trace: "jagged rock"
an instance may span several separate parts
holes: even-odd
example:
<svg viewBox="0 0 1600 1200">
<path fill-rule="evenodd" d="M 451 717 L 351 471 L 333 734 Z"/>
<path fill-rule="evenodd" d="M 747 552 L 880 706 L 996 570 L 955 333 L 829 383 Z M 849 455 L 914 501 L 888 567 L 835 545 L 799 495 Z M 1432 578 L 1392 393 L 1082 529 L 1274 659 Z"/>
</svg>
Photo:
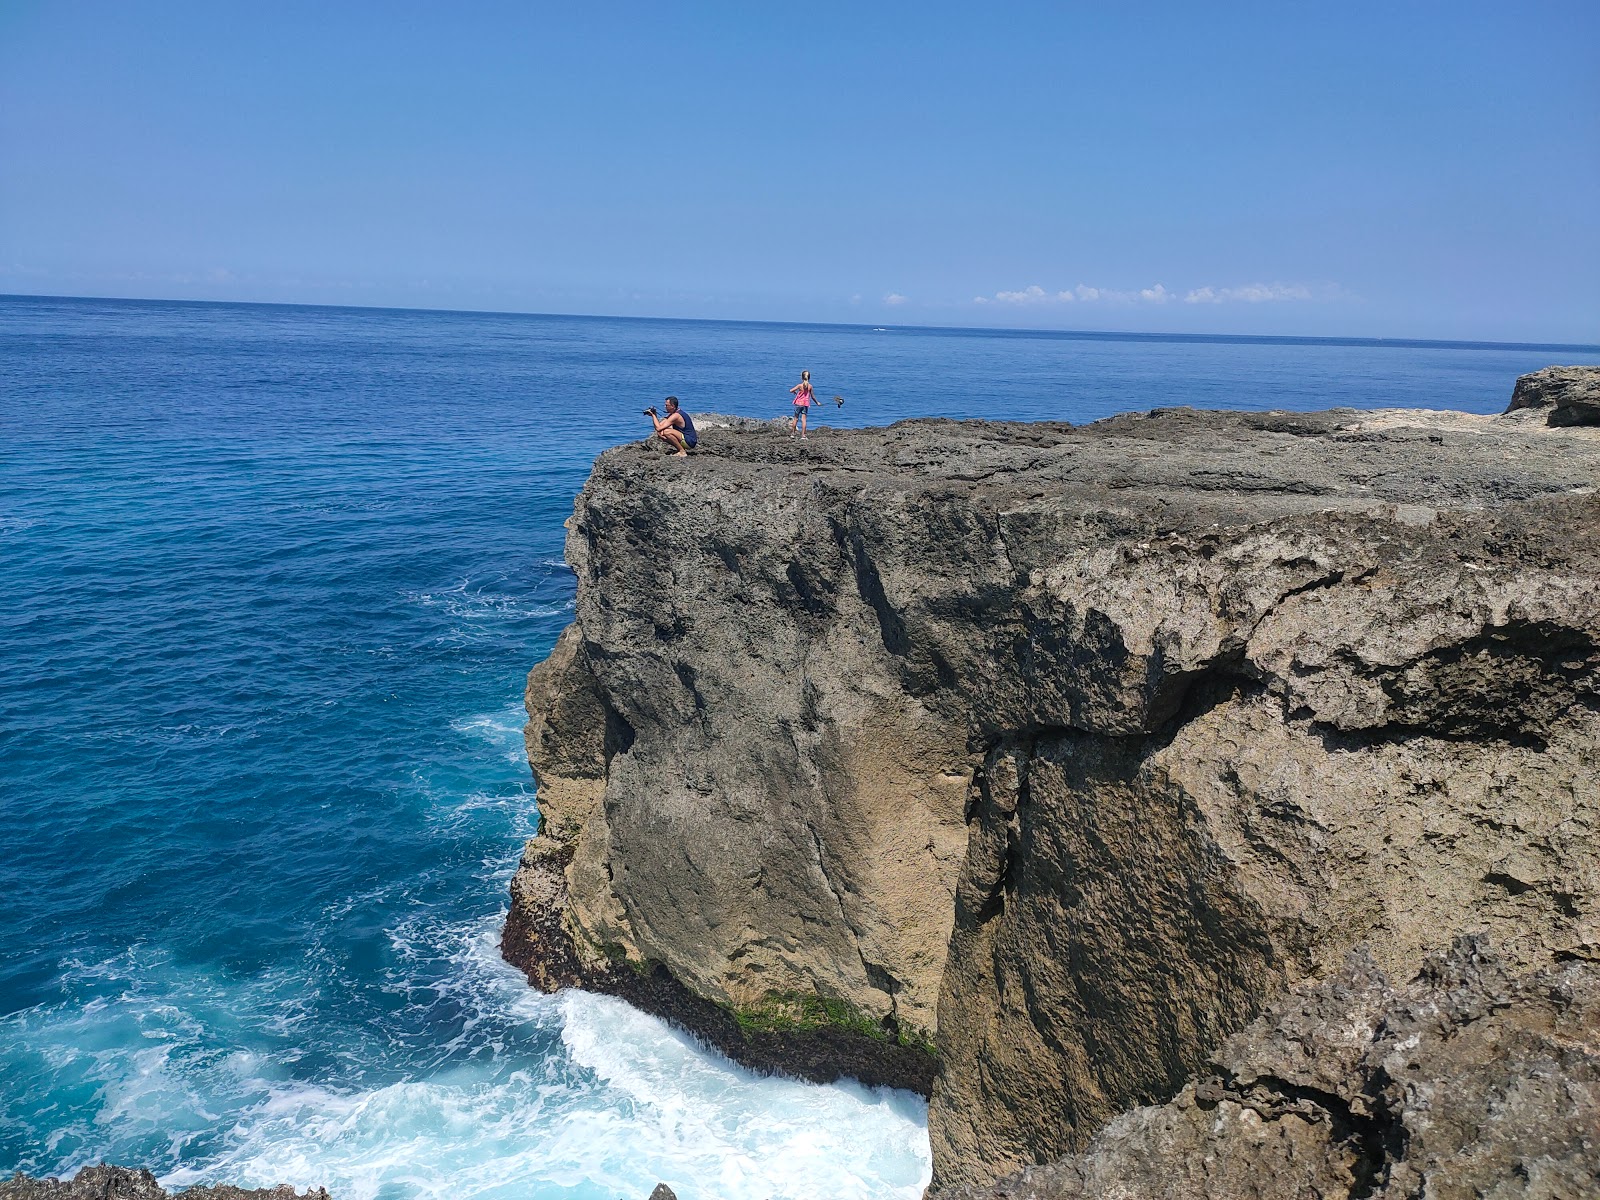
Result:
<svg viewBox="0 0 1600 1200">
<path fill-rule="evenodd" d="M 929 1114 L 937 1187 L 983 1181 L 1080 1150 L 1120 1112 L 1167 1102 L 1276 996 L 1329 976 L 1361 944 L 1390 978 L 1406 978 L 1458 932 L 1489 932 L 1515 973 L 1600 954 L 1600 497 L 1600 431 L 1443 413 L 1228 414 L 1170 410 L 1083 427 L 918 421 L 878 430 L 822 431 L 804 446 L 761 429 L 716 429 L 687 463 L 626 446 L 603 453 L 573 512 L 566 553 L 578 576 L 576 624 L 529 682 L 529 755 L 539 776 L 543 828 L 514 886 L 505 952 L 545 986 L 575 979 L 675 1016 L 724 1022 L 717 1045 L 769 1067 L 787 1014 L 829 1013 L 806 1031 L 808 1077 L 861 1071 L 860 1048 L 931 1065 L 914 1043 L 932 1034 L 942 1063 Z M 1280 1151 L 1314 1144 L 1279 1123 Z"/>
<path fill-rule="evenodd" d="M 81 1169 L 70 1181 L 53 1178 L 33 1178 L 17 1172 L 8 1180 L 0 1180 L 0 1200 L 167 1200 L 169 1194 L 149 1171 L 101 1164 Z M 193 1186 L 172 1194 L 187 1200 L 328 1200 L 328 1194 L 323 1188 L 312 1188 L 301 1194 L 285 1184 L 268 1189 L 244 1189 L 229 1185 Z"/>
<path fill-rule="evenodd" d="M 673 1190 L 664 1183 L 658 1183 L 650 1194 L 648 1200 L 678 1200 Z"/>
<path fill-rule="evenodd" d="M 1510 980 L 1479 939 L 1462 939 L 1447 957 L 1431 959 L 1409 986 L 1391 988 L 1368 955 L 1355 958 L 1331 981 L 1289 998 L 1228 1042 L 1209 1065 L 1212 1075 L 1184 1088 L 1172 1102 L 1123 1114 L 1098 1134 L 1083 1153 L 988 1184 L 939 1191 L 937 1200 L 1109 1200 L 1113 1198 L 1179 1196 L 1192 1200 L 1298 1200 L 1302 1198 L 1517 1197 L 1564 1200 L 1600 1195 L 1600 974 L 1591 963 L 1571 963 Z"/>
<path fill-rule="evenodd" d="M 1507 413 L 1523 410 L 1546 410 L 1549 424 L 1559 426 L 1586 425 L 1600 425 L 1600 366 L 1554 366 L 1519 377 Z"/>
</svg>

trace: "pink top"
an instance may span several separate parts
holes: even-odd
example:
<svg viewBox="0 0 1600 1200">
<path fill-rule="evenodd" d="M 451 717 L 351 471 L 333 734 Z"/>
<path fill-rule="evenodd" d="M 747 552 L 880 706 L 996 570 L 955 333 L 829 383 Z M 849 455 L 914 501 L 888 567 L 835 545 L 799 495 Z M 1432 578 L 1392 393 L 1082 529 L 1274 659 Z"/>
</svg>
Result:
<svg viewBox="0 0 1600 1200">
<path fill-rule="evenodd" d="M 795 389 L 791 389 L 796 392 L 794 404 L 798 406 L 808 406 L 814 403 L 812 387 L 808 382 L 803 382 Z"/>
</svg>

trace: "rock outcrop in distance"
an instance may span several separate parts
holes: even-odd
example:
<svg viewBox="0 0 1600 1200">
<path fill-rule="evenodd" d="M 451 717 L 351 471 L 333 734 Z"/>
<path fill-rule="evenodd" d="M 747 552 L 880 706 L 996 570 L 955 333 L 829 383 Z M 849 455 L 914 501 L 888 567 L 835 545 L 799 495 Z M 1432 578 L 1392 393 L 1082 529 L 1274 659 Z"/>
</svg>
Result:
<svg viewBox="0 0 1600 1200">
<path fill-rule="evenodd" d="M 1600 425 L 1600 367 L 1578 366 L 1556 366 L 1519 377 L 1508 411 L 1533 410 L 1545 416 L 1549 424 L 1559 426 L 1586 425 Z"/>
<path fill-rule="evenodd" d="M 1179 408 L 1074 426 L 922 420 L 792 442 L 764 429 L 719 429 L 687 463 L 630 444 L 601 454 L 569 524 L 567 556 L 578 577 L 576 620 L 528 681 L 529 747 L 543 824 L 516 877 L 503 952 L 543 988 L 582 984 L 666 1013 L 742 1060 L 818 1079 L 839 1074 L 930 1089 L 934 1190 L 976 1185 L 1087 1150 L 1119 1115 L 1180 1102 L 1242 1032 L 1338 979 L 1352 952 L 1402 989 L 1460 934 L 1485 936 L 1506 979 L 1562 968 L 1583 989 L 1600 955 L 1600 496 L 1600 430 L 1548 426 L 1535 409 L 1495 418 L 1429 412 L 1205 413 Z"/>
</svg>

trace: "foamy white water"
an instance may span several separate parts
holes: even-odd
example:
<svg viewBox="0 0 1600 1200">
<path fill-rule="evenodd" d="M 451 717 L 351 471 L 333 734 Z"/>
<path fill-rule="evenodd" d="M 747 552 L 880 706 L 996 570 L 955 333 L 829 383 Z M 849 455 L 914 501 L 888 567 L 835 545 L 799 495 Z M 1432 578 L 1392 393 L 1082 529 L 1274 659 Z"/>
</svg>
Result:
<svg viewBox="0 0 1600 1200">
<path fill-rule="evenodd" d="M 930 1174 L 923 1100 L 911 1094 L 850 1084 L 820 1086 L 755 1075 L 620 1000 L 578 992 L 541 997 L 497 957 L 494 927 L 482 927 L 457 958 L 463 990 L 496 1008 L 498 1019 L 555 1027 L 563 1051 L 524 1063 L 487 1040 L 467 1064 L 363 1092 L 255 1079 L 266 1095 L 245 1110 L 218 1153 L 202 1166 L 181 1168 L 162 1177 L 169 1187 L 223 1179 L 254 1187 L 285 1182 L 325 1186 L 340 1200 L 379 1200 L 384 1197 L 645 1197 L 657 1181 L 666 1181 L 686 1200 L 916 1200 Z M 153 1087 L 142 1098 L 154 1108 L 188 1108 L 193 1097 L 173 1096 L 164 1105 Z"/>
<path fill-rule="evenodd" d="M 822 1086 L 750 1074 L 647 1015 L 611 998 L 572 994 L 563 998 L 564 1040 L 575 1062 L 589 1068 L 615 1097 L 628 1097 L 627 1128 L 617 1130 L 615 1169 L 603 1172 L 620 1190 L 631 1174 L 631 1161 L 640 1150 L 671 1173 L 662 1177 L 681 1195 L 747 1200 L 820 1198 L 919 1197 L 931 1174 L 923 1102 L 911 1094 L 849 1084 Z"/>
<path fill-rule="evenodd" d="M 36 1064 L 52 1089 L 93 1093 L 93 1117 L 60 1128 L 47 1169 L 64 1174 L 103 1159 L 153 1165 L 169 1188 L 224 1181 L 247 1186 L 324 1186 L 339 1200 L 529 1197 L 596 1200 L 646 1196 L 657 1181 L 667 1181 L 683 1200 L 917 1200 L 930 1175 L 924 1101 L 912 1094 L 846 1084 L 822 1086 L 757 1075 L 618 1000 L 583 992 L 539 995 L 497 953 L 502 912 L 452 924 L 399 891 L 382 901 L 402 910 L 387 930 L 394 965 L 370 980 L 322 966 L 323 951 L 314 947 L 303 970 L 237 981 L 187 969 L 161 953 L 135 948 L 109 961 L 73 968 L 77 982 L 106 996 L 83 1007 L 39 1008 L 4 1019 L 0 1035 L 18 1050 L 1 1064 L 13 1078 Z M 314 1012 L 332 990 L 353 985 L 405 1000 L 365 1030 L 333 1039 Z M 504 748 L 519 732 L 504 713 L 460 722 L 459 728 Z M 387 1066 L 407 1073 L 363 1088 L 320 1081 L 352 1073 L 390 1076 Z M 469 795 L 458 801 L 468 812 L 499 807 L 503 799 Z M 364 896 L 327 916 L 332 927 L 374 901 Z M 499 890 L 510 862 L 483 864 Z M 130 1147 L 166 1143 L 160 1158 Z"/>
<path fill-rule="evenodd" d="M 32 1170 L 66 1174 L 103 1159 L 152 1166 L 169 1188 L 208 1182 L 325 1187 L 339 1200 L 519 1197 L 603 1200 L 646 1196 L 657 1181 L 667 1181 L 683 1200 L 917 1200 L 930 1175 L 924 1102 L 914 1095 L 847 1084 L 820 1086 L 756 1075 L 619 1000 L 580 992 L 539 995 L 497 953 L 503 909 L 463 920 L 426 901 L 430 890 L 460 868 L 442 868 L 351 896 L 325 910 L 302 962 L 243 978 L 221 976 L 140 944 L 101 962 L 68 964 L 65 979 L 72 991 L 100 997 L 83 1004 L 43 1005 L 0 1019 L 0 1074 L 10 1099 L 48 1107 L 47 1094 L 79 1096 L 81 1116 L 58 1126 Z M 485 823 L 508 832 L 473 870 L 487 899 L 503 896 L 521 841 L 533 828 L 529 796 L 514 778 L 524 770 L 520 705 L 448 722 L 473 763 L 500 762 L 510 769 L 502 785 L 482 788 L 478 771 L 441 761 L 413 771 L 410 785 L 428 824 L 452 836 Z M 372 912 L 385 912 L 383 965 L 360 968 L 348 961 L 340 930 Z M 366 1022 L 329 1023 L 329 1008 L 369 1012 Z"/>
</svg>

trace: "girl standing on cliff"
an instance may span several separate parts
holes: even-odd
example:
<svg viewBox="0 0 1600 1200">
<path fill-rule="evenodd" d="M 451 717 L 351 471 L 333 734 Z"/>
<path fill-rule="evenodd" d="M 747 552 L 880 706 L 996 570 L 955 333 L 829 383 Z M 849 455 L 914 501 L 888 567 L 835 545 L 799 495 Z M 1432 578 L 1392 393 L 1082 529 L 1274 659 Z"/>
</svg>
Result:
<svg viewBox="0 0 1600 1200">
<path fill-rule="evenodd" d="M 806 440 L 806 420 L 808 409 L 815 402 L 808 370 L 802 370 L 800 383 L 791 389 L 794 399 L 795 415 L 791 424 L 791 436 L 797 433 L 801 440 Z"/>
</svg>

